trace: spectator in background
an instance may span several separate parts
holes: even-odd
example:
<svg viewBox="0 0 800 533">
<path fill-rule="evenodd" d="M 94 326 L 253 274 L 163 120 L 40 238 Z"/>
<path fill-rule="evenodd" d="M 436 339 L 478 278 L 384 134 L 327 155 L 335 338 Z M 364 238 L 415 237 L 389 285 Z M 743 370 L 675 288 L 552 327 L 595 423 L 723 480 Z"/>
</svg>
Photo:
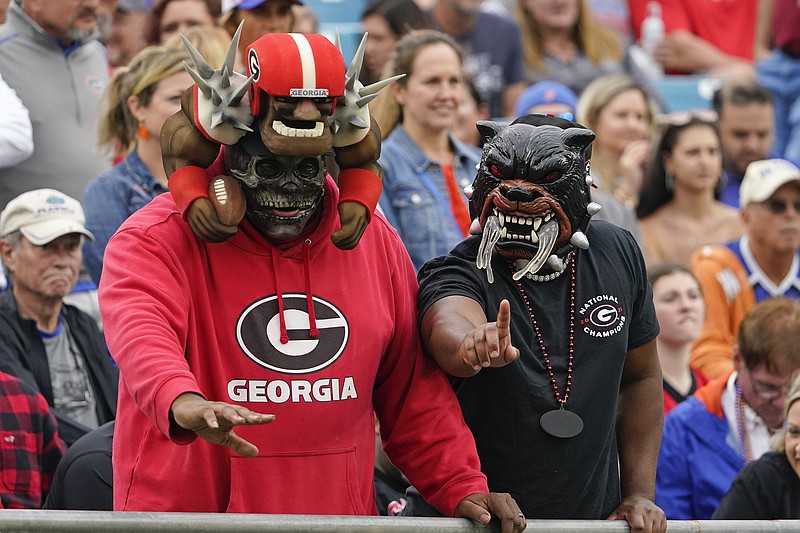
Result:
<svg viewBox="0 0 800 533">
<path fill-rule="evenodd" d="M 515 116 L 520 116 L 531 113 L 547 114 L 557 116 L 571 120 L 575 119 L 575 115 L 577 103 L 577 97 L 573 91 L 561 83 L 547 80 L 528 86 L 519 97 L 515 110 Z"/>
<path fill-rule="evenodd" d="M 107 49 L 110 66 L 115 67 L 127 65 L 133 57 L 137 53 L 146 46 L 144 31 L 148 10 L 146 0 L 119 0 L 113 15 L 110 31 L 104 41 Z"/>
<path fill-rule="evenodd" d="M 516 23 L 508 18 L 481 10 L 482 0 L 439 0 L 427 14 L 432 28 L 443 32 L 454 38 L 465 49 L 464 70 L 471 78 L 489 106 L 492 117 L 511 117 L 518 97 L 525 85 L 524 62 L 520 30 Z"/>
<path fill-rule="evenodd" d="M 144 31 L 147 44 L 152 45 L 163 44 L 173 35 L 184 31 L 188 28 L 194 26 L 214 26 L 221 12 L 219 0 L 156 0 L 150 9 Z"/>
<path fill-rule="evenodd" d="M 595 153 L 600 134 L 598 130 L 580 120 L 575 118 L 578 99 L 573 91 L 561 83 L 552 81 L 542 81 L 529 86 L 521 95 L 517 104 L 517 111 L 520 116 L 529 113 L 550 114 L 571 120 L 576 120 L 595 132 L 595 139 L 592 150 L 592 161 L 594 161 Z M 633 212 L 609 193 L 599 188 L 592 190 L 592 199 L 603 207 L 601 211 L 594 215 L 595 219 L 608 221 L 631 232 L 637 241 L 641 242 L 638 222 Z M 625 105 L 626 113 L 629 108 L 636 109 L 635 102 L 628 101 Z M 593 162 L 590 170 L 594 180 L 595 166 Z M 604 136 L 609 134 L 606 128 L 603 132 Z M 618 131 L 613 133 L 614 137 L 620 135 Z"/>
<path fill-rule="evenodd" d="M 759 24 L 761 30 L 764 53 L 757 58 L 756 69 L 757 78 L 774 95 L 775 111 L 775 144 L 773 154 L 800 164 L 800 4 L 795 0 L 760 0 Z"/>
<path fill-rule="evenodd" d="M 34 154 L 15 166 L 0 169 L 0 206 L 4 206 L 13 198 L 24 192 L 41 187 L 55 187 L 74 197 L 80 197 L 90 179 L 110 167 L 110 162 L 103 159 L 96 150 L 95 121 L 97 106 L 109 77 L 108 63 L 103 46 L 96 40 L 98 11 L 96 2 L 55 2 L 51 0 L 26 0 L 23 6 L 15 2 L 9 6 L 7 22 L 0 27 L 0 70 L 4 80 L 17 94 L 29 111 L 33 126 Z"/>
<path fill-rule="evenodd" d="M 712 98 L 713 107 L 717 114 L 723 161 L 724 187 L 718 199 L 724 203 L 733 207 L 739 207 L 739 188 L 746 170 L 750 163 L 768 158 L 773 148 L 776 116 L 772 95 L 768 89 L 753 79 L 734 78 L 723 82 Z"/>
<path fill-rule="evenodd" d="M 800 519 L 800 402 L 800 379 L 796 378 L 789 393 L 785 409 L 785 419 L 783 427 L 774 435 L 771 450 L 747 465 L 740 471 L 729 490 L 712 516 L 712 520 L 757 520 Z"/>
<path fill-rule="evenodd" d="M 102 336 L 92 318 L 78 309 L 62 302 L 76 284 L 81 263 L 81 239 L 94 237 L 85 227 L 83 211 L 79 202 L 54 189 L 38 189 L 23 194 L 9 202 L 0 215 L 0 253 L 7 275 L 12 282 L 11 289 L 0 295 L 0 369 L 25 381 L 43 395 L 58 421 L 59 434 L 68 446 L 91 429 L 114 418 L 118 375 Z"/>
<path fill-rule="evenodd" d="M 112 449 L 115 420 L 111 420 L 83 436 L 72 445 L 58 464 L 49 492 L 43 506 L 44 509 L 113 511 L 113 490 Z"/>
<path fill-rule="evenodd" d="M 45 400 L 33 387 L 21 380 L 4 372 L 0 372 L 0 435 L 3 453 L 0 459 L 0 472 L 3 480 L 0 484 L 0 509 L 39 509 L 48 494 L 57 467 L 65 450 L 64 444 L 59 437 L 56 422 Z"/>
<path fill-rule="evenodd" d="M 689 268 L 680 263 L 672 262 L 661 262 L 648 268 L 648 278 L 653 289 L 653 300 L 660 330 L 657 340 L 658 355 L 662 371 L 664 395 L 664 411 L 665 415 L 708 382 L 708 378 L 700 372 L 690 368 L 691 346 L 701 332 L 705 318 L 705 309 L 702 292 L 699 283 Z"/>
<path fill-rule="evenodd" d="M 708 0 L 659 0 L 666 33 L 665 37 L 654 51 L 654 58 L 669 72 L 684 74 L 702 74 L 712 76 L 729 76 L 744 75 L 752 77 L 754 73 L 752 64 L 755 40 L 755 27 L 758 0 L 734 0 L 730 1 Z M 634 32 L 639 40 L 642 23 L 647 14 L 647 4 L 652 0 L 629 0 Z"/>
<path fill-rule="evenodd" d="M 13 167 L 31 156 L 34 150 L 32 128 L 29 112 L 14 90 L 5 82 L 0 73 L 0 168 Z"/>
<path fill-rule="evenodd" d="M 2 24 L 6 21 L 6 17 L 9 4 L 11 0 L 0 0 L 0 24 Z"/>
<path fill-rule="evenodd" d="M 734 369 L 714 378 L 691 397 L 674 408 L 665 419 L 656 478 L 656 502 L 671 520 L 709 520 L 738 473 L 747 463 L 760 457 L 769 450 L 770 435 L 782 427 L 786 397 L 794 375 L 800 367 L 800 303 L 782 296 L 759 303 L 748 312 L 740 326 L 738 344 L 733 350 Z"/>
<path fill-rule="evenodd" d="M 635 209 L 643 182 L 645 166 L 651 150 L 655 127 L 657 108 L 655 103 L 636 80 L 625 74 L 612 74 L 598 77 L 587 86 L 577 103 L 577 121 L 593 130 L 596 136 L 592 151 L 591 173 L 600 189 L 613 196 L 631 210 Z"/>
<path fill-rule="evenodd" d="M 483 140 L 476 126 L 477 122 L 481 120 L 487 120 L 491 118 L 490 111 L 488 105 L 484 100 L 472 81 L 469 77 L 465 77 L 462 84 L 461 96 L 459 100 L 457 114 L 456 125 L 453 131 L 456 138 L 469 145 L 481 148 L 483 144 Z"/>
<path fill-rule="evenodd" d="M 389 222 L 399 232 L 416 270 L 433 257 L 445 254 L 468 234 L 471 221 L 468 210 L 468 200 L 462 189 L 472 183 L 480 156 L 479 150 L 456 139 L 453 133 L 459 100 L 463 89 L 462 54 L 460 46 L 448 35 L 432 30 L 416 30 L 401 38 L 387 66 L 386 75 L 407 74 L 390 87 L 380 104 L 383 120 L 392 112 L 395 123 L 379 122 L 382 134 L 388 137 L 383 141 L 379 163 L 383 171 L 383 189 L 379 206 Z"/>
<path fill-rule="evenodd" d="M 225 30 L 218 26 L 193 26 L 178 34 L 174 34 L 164 43 L 165 47 L 186 51 L 186 47 L 181 35 L 191 43 L 213 68 L 221 68 L 231 43 L 231 38 Z M 243 60 L 237 50 L 235 68 L 237 72 L 245 72 Z"/>
<path fill-rule="evenodd" d="M 241 22 L 245 20 L 239 43 L 239 50 L 241 58 L 247 58 L 247 47 L 263 35 L 271 33 L 286 33 L 291 32 L 294 26 L 294 16 L 292 10 L 292 5 L 302 4 L 301 0 L 223 0 L 222 7 L 222 15 L 219 20 L 220 25 L 233 37 Z"/>
<path fill-rule="evenodd" d="M 636 212 L 639 219 L 643 237 L 645 256 L 648 265 L 667 260 L 689 263 L 692 253 L 708 243 L 725 243 L 742 235 L 743 229 L 737 210 L 716 200 L 715 196 L 721 181 L 722 159 L 719 134 L 710 112 L 687 112 L 676 112 L 666 117 L 667 123 L 657 141 L 650 157 Z"/>
<path fill-rule="evenodd" d="M 703 331 L 692 351 L 691 365 L 713 378 L 732 368 L 731 353 L 742 318 L 756 302 L 779 296 L 800 299 L 800 173 L 796 166 L 785 160 L 773 159 L 753 162 L 749 166 L 742 183 L 740 199 L 740 213 L 744 226 L 744 234 L 740 239 L 720 245 L 706 247 L 692 256 L 691 267 L 701 284 L 708 313 Z"/>
<path fill-rule="evenodd" d="M 414 0 L 372 0 L 365 7 L 361 15 L 361 32 L 369 34 L 365 47 L 363 67 L 361 71 L 360 80 L 365 86 L 382 79 L 381 72 L 389 59 L 399 39 L 411 30 L 426 28 L 428 24 L 426 17 Z"/>
<path fill-rule="evenodd" d="M 586 0 L 518 0 L 516 16 L 521 26 L 527 72 L 531 81 L 552 80 L 564 84 L 578 95 L 598 76 L 615 73 L 628 73 L 642 83 L 646 83 L 644 76 L 632 62 L 625 49 L 611 29 L 598 22 L 586 4 Z"/>
<path fill-rule="evenodd" d="M 309 5 L 292 4 L 293 19 L 294 21 L 292 32 L 312 34 L 318 33 L 319 23 L 317 16 L 313 9 Z"/>
<path fill-rule="evenodd" d="M 163 165 L 160 140 L 161 127 L 168 118 L 180 110 L 182 95 L 193 82 L 183 65 L 192 62 L 185 50 L 156 46 L 146 48 L 134 57 L 129 66 L 118 69 L 111 80 L 105 97 L 104 108 L 99 127 L 99 140 L 101 144 L 111 148 L 118 146 L 123 148 L 125 159 L 112 169 L 99 176 L 88 185 L 83 198 L 86 215 L 86 225 L 96 239 L 83 242 L 84 261 L 93 280 L 99 284 L 105 249 L 109 239 L 130 215 L 151 201 L 154 197 L 167 191 L 167 176 Z"/>
</svg>

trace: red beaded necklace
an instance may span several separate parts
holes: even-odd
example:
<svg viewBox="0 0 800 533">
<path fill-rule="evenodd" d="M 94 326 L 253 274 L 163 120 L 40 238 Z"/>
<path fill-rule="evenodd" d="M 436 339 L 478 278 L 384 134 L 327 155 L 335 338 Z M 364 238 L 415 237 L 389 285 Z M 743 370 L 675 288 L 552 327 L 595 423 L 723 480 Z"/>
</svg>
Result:
<svg viewBox="0 0 800 533">
<path fill-rule="evenodd" d="M 742 394 L 742 389 L 737 379 L 734 385 L 735 393 L 735 402 L 737 421 L 737 427 L 739 435 L 739 438 L 742 449 L 743 457 L 748 464 L 753 458 L 749 435 L 746 424 L 745 409 L 745 401 Z"/>
<path fill-rule="evenodd" d="M 556 437 L 567 438 L 577 435 L 583 429 L 583 422 L 577 414 L 564 410 L 568 399 L 572 382 L 574 351 L 576 271 L 574 254 L 572 252 L 568 258 L 571 276 L 569 291 L 570 298 L 569 311 L 569 331 L 568 350 L 569 356 L 563 398 L 558 388 L 548 351 L 546 347 L 530 301 L 522 285 L 522 281 L 518 279 L 515 283 L 522 297 L 529 314 L 540 350 L 542 354 L 554 393 L 558 409 L 545 413 L 540 420 L 543 430 Z"/>
</svg>

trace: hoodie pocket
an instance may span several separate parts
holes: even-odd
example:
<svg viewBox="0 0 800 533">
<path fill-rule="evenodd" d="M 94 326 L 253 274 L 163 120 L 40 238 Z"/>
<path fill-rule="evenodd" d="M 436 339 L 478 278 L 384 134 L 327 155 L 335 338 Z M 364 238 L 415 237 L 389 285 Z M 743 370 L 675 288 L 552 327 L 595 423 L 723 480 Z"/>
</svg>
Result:
<svg viewBox="0 0 800 533">
<path fill-rule="evenodd" d="M 241 513 L 300 514 L 366 515 L 361 499 L 356 464 L 356 449 L 350 448 L 303 452 L 261 453 L 257 458 L 231 457 L 231 498 L 227 511 Z"/>
</svg>

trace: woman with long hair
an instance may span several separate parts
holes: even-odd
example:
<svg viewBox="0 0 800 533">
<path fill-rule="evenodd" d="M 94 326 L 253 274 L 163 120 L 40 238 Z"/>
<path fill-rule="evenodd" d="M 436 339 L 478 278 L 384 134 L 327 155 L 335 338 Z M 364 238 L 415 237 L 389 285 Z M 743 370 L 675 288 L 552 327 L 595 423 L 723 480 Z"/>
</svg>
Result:
<svg viewBox="0 0 800 533">
<path fill-rule="evenodd" d="M 666 259 L 688 264 L 692 254 L 706 244 L 729 242 L 741 236 L 743 229 L 738 210 L 717 201 L 722 171 L 722 159 L 719 134 L 715 124 L 707 113 L 685 112 L 670 115 L 650 157 L 637 210 L 643 237 L 645 258 L 649 265 Z"/>
<path fill-rule="evenodd" d="M 188 54 L 182 49 L 156 46 L 146 48 L 136 55 L 128 66 L 117 69 L 106 90 L 99 126 L 99 144 L 126 156 L 119 164 L 90 182 L 85 191 L 83 201 L 86 217 L 86 226 L 95 236 L 94 242 L 87 239 L 84 243 L 84 260 L 92 278 L 99 283 L 104 251 L 109 239 L 124 221 L 134 212 L 145 205 L 156 196 L 167 191 L 167 178 L 162 161 L 160 131 L 165 121 L 180 109 L 182 95 L 193 81 L 182 65 L 190 61 Z"/>
<path fill-rule="evenodd" d="M 584 0 L 517 0 L 515 15 L 521 28 L 526 66 L 531 83 L 547 79 L 563 83 L 579 95 L 590 82 L 599 76 L 614 73 L 628 73 L 644 84 L 646 78 L 633 63 L 612 29 L 598 21 Z"/>
<path fill-rule="evenodd" d="M 407 75 L 395 83 L 376 106 L 376 118 L 383 134 L 388 136 L 383 143 L 379 162 L 384 172 L 383 192 L 380 201 L 380 206 L 390 223 L 396 228 L 404 242 L 416 269 L 433 257 L 445 254 L 468 234 L 470 223 L 467 198 L 462 189 L 472 183 L 480 156 L 479 150 L 458 140 L 452 132 L 456 123 L 458 104 L 463 92 L 462 53 L 460 46 L 449 36 L 433 30 L 417 30 L 409 33 L 399 41 L 384 73 L 384 78 L 401 72 Z"/>
</svg>

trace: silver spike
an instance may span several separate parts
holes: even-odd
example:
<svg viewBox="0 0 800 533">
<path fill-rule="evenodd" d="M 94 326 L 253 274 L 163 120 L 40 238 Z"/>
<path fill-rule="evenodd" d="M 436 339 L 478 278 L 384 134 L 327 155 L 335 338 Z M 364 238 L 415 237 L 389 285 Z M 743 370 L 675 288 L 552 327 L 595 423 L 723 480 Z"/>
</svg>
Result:
<svg viewBox="0 0 800 533">
<path fill-rule="evenodd" d="M 471 199 L 474 193 L 474 190 L 472 185 L 468 185 L 463 188 L 463 189 L 465 196 L 469 199 Z"/>
<path fill-rule="evenodd" d="M 253 75 L 250 75 L 234 92 L 230 98 L 229 105 L 234 106 L 238 105 L 243 97 L 245 95 L 253 80 Z"/>
<path fill-rule="evenodd" d="M 586 209 L 589 216 L 593 216 L 599 212 L 602 208 L 603 207 L 599 204 L 595 202 L 591 202 L 587 205 Z"/>
<path fill-rule="evenodd" d="M 406 75 L 403 73 L 391 77 L 374 83 L 364 87 L 359 90 L 359 95 L 364 96 L 376 93 L 393 82 L 400 79 Z"/>
<path fill-rule="evenodd" d="M 477 218 L 473 219 L 473 220 L 469 229 L 469 233 L 472 235 L 478 235 L 482 233 L 482 229 L 480 225 L 480 220 Z"/>
<path fill-rule="evenodd" d="M 211 119 L 211 128 L 213 128 L 223 123 L 224 116 L 222 112 L 218 110 L 218 112 L 213 113 Z"/>
<path fill-rule="evenodd" d="M 349 120 L 349 124 L 362 129 L 369 128 L 369 124 L 363 119 L 357 115 L 353 115 Z"/>
<path fill-rule="evenodd" d="M 213 69 L 189 40 L 181 34 L 179 34 L 199 74 L 205 79 L 210 79 L 214 72 Z"/>
<path fill-rule="evenodd" d="M 211 93 L 212 91 L 211 100 L 215 107 L 216 106 L 220 106 L 221 105 L 223 101 L 222 97 L 216 90 L 212 88 Z"/>
<path fill-rule="evenodd" d="M 358 108 L 362 108 L 378 96 L 377 94 L 373 94 L 361 98 L 357 100 L 355 102 Z"/>
<path fill-rule="evenodd" d="M 227 88 L 231 86 L 230 72 L 227 67 L 227 65 L 223 65 L 222 69 L 221 74 L 220 84 L 221 88 Z"/>
<path fill-rule="evenodd" d="M 586 185 L 590 187 L 593 185 L 594 181 L 592 177 L 593 176 L 587 175 L 585 179 L 585 181 Z"/>
<path fill-rule="evenodd" d="M 346 75 L 349 78 L 358 79 L 363 65 L 366 42 L 368 34 L 369 33 L 365 32 L 360 42 L 348 68 Z"/>
<path fill-rule="evenodd" d="M 237 50 L 239 45 L 240 37 L 244 23 L 244 18 L 240 23 L 233 37 L 228 49 L 223 65 L 228 68 L 228 72 L 233 72 L 235 67 L 235 62 Z"/>
<path fill-rule="evenodd" d="M 335 44 L 339 51 L 343 54 L 343 50 L 339 31 L 337 25 L 335 32 Z"/>
<path fill-rule="evenodd" d="M 232 124 L 234 128 L 248 132 L 253 132 L 253 130 L 247 125 L 241 122 L 237 121 Z"/>
<path fill-rule="evenodd" d="M 589 249 L 589 242 L 585 234 L 581 231 L 577 231 L 570 237 L 570 243 L 578 248 L 583 249 Z"/>
<path fill-rule="evenodd" d="M 339 130 L 341 126 L 339 120 L 335 120 L 331 123 L 330 127 L 333 134 L 336 134 Z"/>
<path fill-rule="evenodd" d="M 185 69 L 195 82 L 200 90 L 206 98 L 210 98 L 212 89 L 202 77 L 196 72 L 185 62 L 183 64 Z"/>
</svg>

